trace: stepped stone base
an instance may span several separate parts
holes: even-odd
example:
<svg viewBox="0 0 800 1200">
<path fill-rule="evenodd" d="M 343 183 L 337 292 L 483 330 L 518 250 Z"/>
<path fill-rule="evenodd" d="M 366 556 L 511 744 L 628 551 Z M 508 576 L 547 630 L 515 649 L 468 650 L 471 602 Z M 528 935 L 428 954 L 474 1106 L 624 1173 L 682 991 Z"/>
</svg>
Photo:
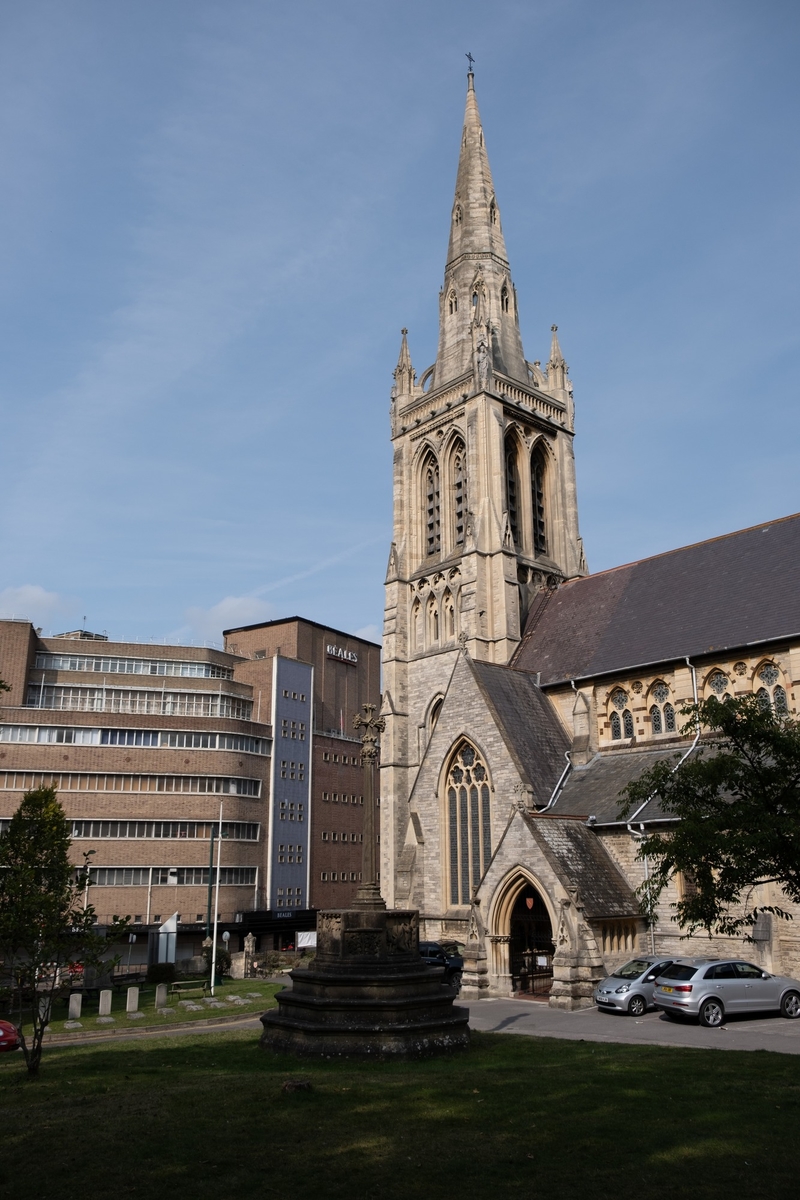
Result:
<svg viewBox="0 0 800 1200">
<path fill-rule="evenodd" d="M 264 1029 L 260 1045 L 272 1051 L 319 1057 L 425 1057 L 466 1047 L 469 1041 L 468 1010 L 454 1006 L 455 992 L 443 985 L 444 968 L 428 967 L 418 956 L 418 912 L 355 909 L 321 912 L 317 921 L 317 954 L 311 968 L 291 971 L 292 987 L 277 994 L 278 1009 L 265 1013 L 261 1018 Z"/>
</svg>

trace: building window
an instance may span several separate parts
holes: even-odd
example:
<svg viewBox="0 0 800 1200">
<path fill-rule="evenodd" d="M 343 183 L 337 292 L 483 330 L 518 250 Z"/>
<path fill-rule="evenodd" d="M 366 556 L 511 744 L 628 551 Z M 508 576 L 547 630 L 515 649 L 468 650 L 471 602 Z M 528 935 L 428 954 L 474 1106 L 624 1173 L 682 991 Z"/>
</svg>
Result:
<svg viewBox="0 0 800 1200">
<path fill-rule="evenodd" d="M 503 313 L 508 313 L 510 305 L 509 300 L 509 292 L 507 287 L 505 284 L 501 291 L 501 309 Z"/>
<path fill-rule="evenodd" d="M 438 554 L 441 548 L 440 507 L 440 478 L 438 462 L 433 455 L 429 453 L 423 468 L 423 474 L 425 490 L 426 534 L 426 552 L 429 557 Z"/>
<path fill-rule="evenodd" d="M 465 538 L 465 501 L 466 497 L 465 478 L 465 453 L 463 445 L 459 443 L 452 459 L 453 469 L 453 503 L 454 525 L 454 545 L 463 547 Z"/>
<path fill-rule="evenodd" d="M 467 742 L 460 745 L 451 762 L 446 785 L 446 816 L 448 828 L 449 893 L 450 903 L 454 905 L 470 903 L 473 888 L 477 887 L 491 859 L 491 832 L 490 787 L 488 773 L 476 750 Z"/>
<path fill-rule="evenodd" d="M 764 708 L 769 709 L 773 707 L 776 714 L 781 715 L 788 715 L 788 704 L 786 690 L 778 683 L 780 672 L 774 663 L 768 662 L 759 669 L 757 676 L 764 686 L 760 687 L 756 693 L 757 697 Z"/>
<path fill-rule="evenodd" d="M 545 461 L 542 451 L 537 449 L 531 457 L 531 488 L 533 515 L 533 531 L 534 553 L 539 554 L 547 554 L 547 546 L 545 502 Z"/>
<path fill-rule="evenodd" d="M 458 302 L 456 292 L 451 291 L 448 298 L 449 315 L 454 315 L 458 310 Z"/>
<path fill-rule="evenodd" d="M 320 877 L 322 881 L 327 881 L 328 877 L 328 873 L 326 871 L 322 871 Z"/>
<path fill-rule="evenodd" d="M 505 467 L 506 497 L 508 520 L 511 533 L 515 545 L 519 545 L 520 537 L 519 480 L 517 461 L 517 447 L 514 437 L 509 437 L 506 442 L 505 451 Z"/>
</svg>

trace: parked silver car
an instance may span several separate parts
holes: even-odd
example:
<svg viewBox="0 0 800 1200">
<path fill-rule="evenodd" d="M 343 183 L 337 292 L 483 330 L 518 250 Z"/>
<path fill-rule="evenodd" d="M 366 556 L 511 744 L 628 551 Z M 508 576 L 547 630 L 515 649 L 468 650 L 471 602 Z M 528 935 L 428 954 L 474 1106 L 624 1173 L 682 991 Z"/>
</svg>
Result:
<svg viewBox="0 0 800 1200">
<path fill-rule="evenodd" d="M 800 1019 L 800 983 L 793 979 L 773 975 L 747 961 L 692 958 L 683 958 L 675 961 L 660 974 L 653 995 L 655 1006 L 670 1017 L 694 1016 L 706 1027 L 718 1027 L 727 1016 L 757 1012 L 776 1012 L 789 1019 Z"/>
<path fill-rule="evenodd" d="M 601 982 L 597 987 L 594 994 L 595 1002 L 600 1009 L 621 1011 L 634 1016 L 642 1016 L 653 1003 L 653 993 L 656 979 L 675 960 L 651 956 L 642 956 L 627 963 Z"/>
</svg>

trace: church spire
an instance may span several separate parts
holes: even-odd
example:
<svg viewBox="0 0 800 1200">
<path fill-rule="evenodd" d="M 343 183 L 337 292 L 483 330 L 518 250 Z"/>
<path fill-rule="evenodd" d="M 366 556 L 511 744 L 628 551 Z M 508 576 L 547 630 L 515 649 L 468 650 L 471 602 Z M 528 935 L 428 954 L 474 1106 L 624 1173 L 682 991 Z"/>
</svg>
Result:
<svg viewBox="0 0 800 1200">
<path fill-rule="evenodd" d="M 468 84 L 464 120 L 447 259 L 447 268 L 463 253 L 494 254 L 508 267 L 507 254 L 474 86 L 474 76 L 471 71 L 468 75 Z"/>
<path fill-rule="evenodd" d="M 511 280 L 506 248 L 474 85 L 474 74 L 469 70 L 468 85 L 443 289 L 440 295 L 440 327 L 438 351 L 431 387 L 442 387 L 472 371 L 476 391 L 484 386 L 474 367 L 476 346 L 485 341 L 490 355 L 492 370 L 527 383 L 529 377 L 520 339 L 515 291 Z"/>
</svg>

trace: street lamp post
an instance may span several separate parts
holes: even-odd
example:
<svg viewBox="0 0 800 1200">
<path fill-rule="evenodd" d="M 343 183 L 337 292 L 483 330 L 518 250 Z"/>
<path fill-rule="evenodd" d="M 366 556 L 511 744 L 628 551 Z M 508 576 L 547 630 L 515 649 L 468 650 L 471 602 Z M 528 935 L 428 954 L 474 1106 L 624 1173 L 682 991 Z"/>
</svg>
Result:
<svg viewBox="0 0 800 1200">
<path fill-rule="evenodd" d="M 215 896 L 213 930 L 212 960 L 211 967 L 211 995 L 214 996 L 216 971 L 217 938 L 219 907 L 220 868 L 221 860 L 223 801 L 220 801 L 217 863 L 215 886 Z"/>
</svg>

